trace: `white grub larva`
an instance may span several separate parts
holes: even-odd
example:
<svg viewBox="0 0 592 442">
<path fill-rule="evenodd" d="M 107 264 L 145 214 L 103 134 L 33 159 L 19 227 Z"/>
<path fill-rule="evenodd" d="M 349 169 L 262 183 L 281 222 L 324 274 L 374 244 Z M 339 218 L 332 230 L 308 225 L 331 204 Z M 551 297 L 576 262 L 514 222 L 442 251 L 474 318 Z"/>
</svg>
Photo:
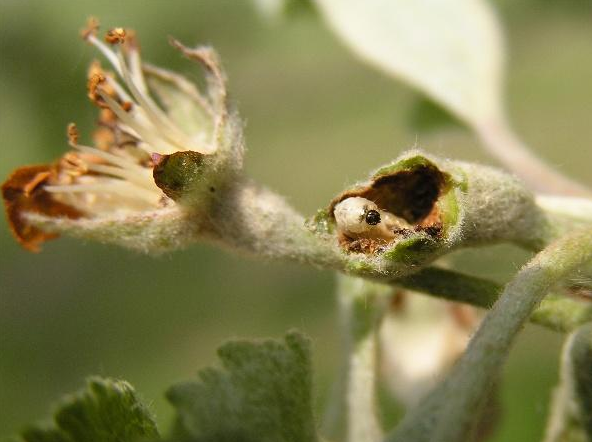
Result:
<svg viewBox="0 0 592 442">
<path fill-rule="evenodd" d="M 389 241 L 394 239 L 396 235 L 395 231 L 401 229 L 410 229 L 413 227 L 403 219 L 381 209 L 373 202 L 367 199 L 360 197 L 349 197 L 334 206 L 334 215 L 339 232 L 348 237 L 354 239 L 364 238 L 369 239 L 377 239 Z"/>
</svg>

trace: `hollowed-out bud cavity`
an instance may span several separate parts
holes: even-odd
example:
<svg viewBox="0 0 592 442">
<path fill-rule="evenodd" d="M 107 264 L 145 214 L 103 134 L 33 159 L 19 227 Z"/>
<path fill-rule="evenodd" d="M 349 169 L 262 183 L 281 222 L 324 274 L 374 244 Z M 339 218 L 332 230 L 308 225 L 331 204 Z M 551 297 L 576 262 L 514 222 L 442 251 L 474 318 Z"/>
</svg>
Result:
<svg viewBox="0 0 592 442">
<path fill-rule="evenodd" d="M 412 150 L 392 163 L 375 171 L 368 180 L 348 188 L 332 200 L 328 208 L 319 212 L 309 224 L 316 234 L 328 236 L 339 243 L 344 253 L 365 266 L 369 265 L 374 269 L 400 264 L 417 265 L 426 263 L 454 248 L 504 242 L 512 242 L 536 251 L 554 238 L 553 229 L 545 215 L 536 204 L 531 193 L 514 177 L 491 167 L 441 159 Z"/>
<path fill-rule="evenodd" d="M 463 176 L 450 171 L 444 170 L 426 156 L 412 153 L 404 158 L 376 171 L 367 182 L 358 184 L 346 190 L 333 199 L 326 213 L 326 222 L 334 225 L 338 240 L 345 252 L 372 255 L 380 255 L 389 259 L 409 261 L 421 260 L 423 254 L 429 253 L 441 243 L 445 243 L 450 232 L 456 227 L 460 217 L 457 193 L 461 191 L 463 184 Z"/>
</svg>

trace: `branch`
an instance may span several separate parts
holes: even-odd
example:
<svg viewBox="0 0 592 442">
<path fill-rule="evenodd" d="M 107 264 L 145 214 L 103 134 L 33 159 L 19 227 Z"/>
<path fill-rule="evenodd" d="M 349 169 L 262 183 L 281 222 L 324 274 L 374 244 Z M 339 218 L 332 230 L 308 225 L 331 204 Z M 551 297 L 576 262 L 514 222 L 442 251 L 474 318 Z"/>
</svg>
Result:
<svg viewBox="0 0 592 442">
<path fill-rule="evenodd" d="M 341 440 L 345 442 L 354 442 L 363 441 L 370 442 L 379 441 L 382 437 L 382 430 L 377 417 L 376 402 L 376 385 L 378 330 L 382 321 L 387 301 L 387 297 L 392 291 L 391 287 L 357 278 L 342 276 L 338 280 L 338 298 L 342 327 L 342 362 L 339 376 L 334 386 L 323 424 L 323 434 L 331 440 Z"/>
<path fill-rule="evenodd" d="M 592 202 L 566 198 L 536 198 L 511 176 L 486 166 L 446 160 L 412 151 L 373 173 L 369 180 L 346 189 L 313 219 L 307 221 L 280 196 L 252 180 L 232 174 L 227 183 L 218 182 L 215 187 L 200 182 L 200 190 L 208 193 L 197 198 L 193 176 L 195 163 L 191 161 L 168 161 L 166 173 L 160 180 L 171 174 L 177 191 L 186 190 L 190 195 L 173 206 L 148 212 L 75 219 L 28 213 L 27 221 L 51 235 L 57 232 L 120 245 L 154 254 L 181 248 L 200 242 L 210 242 L 234 252 L 249 254 L 261 258 L 290 260 L 390 284 L 411 284 L 409 288 L 488 308 L 499 292 L 499 287 L 467 277 L 460 281 L 444 271 L 432 271 L 412 279 L 397 281 L 421 270 L 438 258 L 460 248 L 509 242 L 537 252 L 563 234 L 579 227 L 592 225 Z M 370 237 L 351 239 L 333 214 L 336 206 L 349 197 L 380 202 L 382 213 L 408 218 L 407 226 L 393 234 L 389 241 Z M 538 316 L 537 321 L 555 329 L 566 330 L 571 328 L 569 316 L 552 317 L 559 307 L 571 313 L 582 311 L 583 307 L 565 300 Z M 420 286 L 438 284 L 432 288 Z"/>
<path fill-rule="evenodd" d="M 345 190 L 332 201 L 328 209 L 322 211 L 305 225 L 304 219 L 279 196 L 254 182 L 246 179 L 234 181 L 212 202 L 209 212 L 199 217 L 200 226 L 189 242 L 208 239 L 228 248 L 268 258 L 285 258 L 341 271 L 359 276 L 390 280 L 412 273 L 443 255 L 459 248 L 509 242 L 537 252 L 563 234 L 582 224 L 592 225 L 592 216 L 575 218 L 558 211 L 550 215 L 538 205 L 532 194 L 510 175 L 488 167 L 461 162 L 449 161 L 413 151 L 403 155 L 395 162 L 377 170 L 367 182 L 359 183 Z M 348 198 L 360 198 L 378 202 L 382 210 L 407 219 L 407 226 L 388 240 L 372 237 L 370 232 L 359 240 L 344 232 L 334 213 L 336 205 Z"/>
<path fill-rule="evenodd" d="M 24 229 L 31 227 L 53 237 L 59 233 L 116 244 L 154 254 L 186 247 L 197 242 L 210 241 L 236 251 L 249 253 L 260 257 L 289 259 L 360 276 L 390 279 L 412 273 L 443 255 L 460 248 L 509 242 L 537 252 L 556 238 L 580 224 L 592 225 L 592 216 L 574 219 L 561 211 L 550 214 L 538 205 L 533 195 L 515 178 L 501 171 L 481 165 L 446 160 L 412 150 L 373 173 L 369 180 L 346 189 L 313 219 L 307 222 L 279 195 L 231 170 L 226 176 L 217 172 L 218 163 L 204 164 L 201 158 L 183 151 L 169 156 L 159 163 L 158 181 L 178 200 L 166 207 L 150 211 L 108 213 L 90 217 L 66 218 L 39 212 L 14 213 L 26 221 Z M 383 230 L 372 230 L 368 225 L 350 226 L 351 220 L 336 219 L 335 208 L 349 198 L 378 205 L 385 218 Z M 10 180 L 5 190 L 19 202 L 19 211 L 28 205 L 26 193 Z M 399 228 L 386 227 L 386 218 L 399 220 Z M 360 236 L 352 236 L 348 230 L 353 226 Z M 375 236 L 380 231 L 387 236 Z"/>
</svg>

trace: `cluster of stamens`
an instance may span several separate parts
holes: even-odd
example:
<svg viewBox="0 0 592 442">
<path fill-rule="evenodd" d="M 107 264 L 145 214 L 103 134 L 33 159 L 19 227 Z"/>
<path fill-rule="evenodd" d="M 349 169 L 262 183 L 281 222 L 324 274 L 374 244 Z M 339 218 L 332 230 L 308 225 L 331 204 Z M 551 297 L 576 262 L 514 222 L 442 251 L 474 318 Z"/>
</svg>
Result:
<svg viewBox="0 0 592 442">
<path fill-rule="evenodd" d="M 109 211 L 154 209 L 170 202 L 156 185 L 152 176 L 153 158 L 181 151 L 191 150 L 205 154 L 213 153 L 212 141 L 205 138 L 203 133 L 191 135 L 183 132 L 151 97 L 145 80 L 138 46 L 133 35 L 122 28 L 111 29 L 106 34 L 104 43 L 97 36 L 98 25 L 92 21 L 83 33 L 84 39 L 100 51 L 110 63 L 123 85 L 109 72 L 103 70 L 97 60 L 91 64 L 88 75 L 88 96 L 100 109 L 99 126 L 94 135 L 95 147 L 80 144 L 78 131 L 74 123 L 68 125 L 68 141 L 74 151 L 67 153 L 60 161 L 56 172 L 44 187 L 46 191 L 52 193 L 58 201 L 74 206 L 89 214 Z"/>
</svg>

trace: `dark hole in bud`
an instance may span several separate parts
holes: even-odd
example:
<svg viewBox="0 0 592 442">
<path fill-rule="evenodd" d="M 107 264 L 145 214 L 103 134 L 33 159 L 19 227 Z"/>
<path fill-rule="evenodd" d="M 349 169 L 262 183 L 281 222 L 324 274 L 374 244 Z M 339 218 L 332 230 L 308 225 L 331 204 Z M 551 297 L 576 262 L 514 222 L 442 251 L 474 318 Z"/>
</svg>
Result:
<svg viewBox="0 0 592 442">
<path fill-rule="evenodd" d="M 445 184 L 444 176 L 439 170 L 432 166 L 421 166 L 412 170 L 399 172 L 395 174 L 381 177 L 375 180 L 372 186 L 366 193 L 365 197 L 373 201 L 381 208 L 403 218 L 410 223 L 417 223 L 429 215 Z"/>
<path fill-rule="evenodd" d="M 365 220 L 367 224 L 372 225 L 376 225 L 380 223 L 381 219 L 380 214 L 378 211 L 374 210 L 370 210 L 366 213 L 365 218 Z"/>
<path fill-rule="evenodd" d="M 381 175 L 377 176 L 367 185 L 363 185 L 343 193 L 333 200 L 329 208 L 329 213 L 333 214 L 335 205 L 347 198 L 354 197 L 366 198 L 376 204 L 380 209 L 402 218 L 410 224 L 411 228 L 395 229 L 394 233 L 400 237 L 405 237 L 415 232 L 422 231 L 433 237 L 440 235 L 442 230 L 442 222 L 438 200 L 450 190 L 451 182 L 448 174 L 439 170 L 435 165 L 428 163 L 411 165 L 408 169 L 396 170 L 390 173 L 386 171 Z M 368 225 L 375 225 L 381 222 L 379 210 L 375 215 L 368 210 L 363 219 Z"/>
</svg>

